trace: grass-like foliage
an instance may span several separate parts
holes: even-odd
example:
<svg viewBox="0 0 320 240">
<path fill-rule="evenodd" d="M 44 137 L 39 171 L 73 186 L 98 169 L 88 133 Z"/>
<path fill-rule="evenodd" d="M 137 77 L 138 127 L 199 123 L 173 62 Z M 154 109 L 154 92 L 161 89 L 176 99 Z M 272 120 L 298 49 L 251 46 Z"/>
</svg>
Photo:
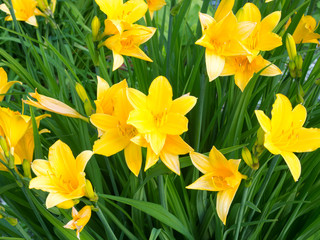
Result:
<svg viewBox="0 0 320 240">
<path fill-rule="evenodd" d="M 0 6 L 0 146 L 0 239 L 86 239 L 90 240 L 117 239 L 143 240 L 192 239 L 293 239 L 304 240 L 320 239 L 320 151 L 320 81 L 319 22 L 320 4 L 315 0 L 284 0 L 264 1 L 224 0 L 220 1 L 198 0 L 132 0 L 128 1 L 94 0 L 4 0 Z"/>
</svg>

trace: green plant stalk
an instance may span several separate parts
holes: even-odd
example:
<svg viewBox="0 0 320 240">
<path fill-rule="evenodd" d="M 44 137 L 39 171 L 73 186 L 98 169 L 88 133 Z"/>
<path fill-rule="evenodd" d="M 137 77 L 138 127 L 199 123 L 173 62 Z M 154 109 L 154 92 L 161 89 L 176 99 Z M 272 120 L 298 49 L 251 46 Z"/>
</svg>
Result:
<svg viewBox="0 0 320 240">
<path fill-rule="evenodd" d="M 103 224 L 103 226 L 107 235 L 108 238 L 106 239 L 111 240 L 117 240 L 117 238 L 113 232 L 105 217 L 102 212 L 97 203 L 95 206 L 98 210 L 97 213 L 99 217 L 99 218 Z"/>
</svg>

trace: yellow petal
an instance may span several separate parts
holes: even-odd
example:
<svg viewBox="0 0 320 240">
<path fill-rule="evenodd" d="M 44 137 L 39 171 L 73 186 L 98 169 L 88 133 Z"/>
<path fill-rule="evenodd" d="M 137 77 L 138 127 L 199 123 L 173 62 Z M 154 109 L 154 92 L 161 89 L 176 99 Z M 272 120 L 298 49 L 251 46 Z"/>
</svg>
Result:
<svg viewBox="0 0 320 240">
<path fill-rule="evenodd" d="M 32 16 L 26 20 L 26 24 L 27 23 L 36 27 L 38 27 L 37 21 L 35 16 L 36 15 Z"/>
<path fill-rule="evenodd" d="M 298 130 L 296 130 L 296 136 L 294 136 L 293 143 L 292 143 L 285 147 L 284 151 L 297 152 L 310 152 L 315 150 L 320 147 L 320 129 L 316 128 L 301 128 Z"/>
<path fill-rule="evenodd" d="M 138 176 L 140 171 L 142 162 L 142 158 L 141 147 L 132 142 L 128 144 L 124 150 L 125 158 L 127 165 L 131 172 L 135 174 L 135 176 Z"/>
<path fill-rule="evenodd" d="M 179 136 L 171 135 L 167 135 L 165 144 L 163 150 L 165 151 L 173 154 L 176 155 L 186 154 L 194 150 Z"/>
<path fill-rule="evenodd" d="M 44 176 L 48 175 L 48 171 L 50 171 L 51 165 L 50 167 L 49 161 L 45 160 L 34 160 L 31 165 L 31 167 L 34 173 L 38 176 L 44 175 Z"/>
<path fill-rule="evenodd" d="M 65 195 L 58 193 L 49 193 L 48 197 L 47 195 L 46 203 L 46 207 L 49 208 L 53 207 L 61 203 L 72 199 L 67 198 Z M 72 207 L 71 205 L 70 207 Z"/>
<path fill-rule="evenodd" d="M 238 37 L 240 41 L 243 41 L 250 36 L 250 34 L 254 31 L 256 24 L 257 23 L 249 22 L 245 21 L 247 22 L 239 22 L 238 25 L 238 33 L 239 37 Z"/>
<path fill-rule="evenodd" d="M 178 155 L 172 154 L 163 150 L 160 153 L 160 158 L 165 165 L 172 171 L 178 175 L 180 175 L 180 168 L 179 159 Z"/>
<path fill-rule="evenodd" d="M 113 15 L 112 14 L 117 10 L 120 9 L 122 4 L 122 0 L 95 0 L 95 1 L 103 12 L 109 17 Z"/>
<path fill-rule="evenodd" d="M 215 19 L 213 19 L 210 15 L 203 13 L 199 12 L 199 17 L 202 29 L 202 33 L 204 33 L 204 32 L 208 27 L 211 23 L 216 22 Z"/>
<path fill-rule="evenodd" d="M 235 0 L 222 0 L 219 5 L 215 13 L 214 18 L 216 21 L 220 21 L 221 20 L 230 12 L 231 12 L 234 5 Z"/>
<path fill-rule="evenodd" d="M 143 147 L 147 147 L 148 145 L 148 144 L 145 138 L 144 139 L 144 135 L 140 134 L 137 135 L 129 140 L 134 143 L 135 143 L 135 144 Z"/>
<path fill-rule="evenodd" d="M 307 113 L 306 109 L 303 105 L 299 104 L 293 109 L 292 113 L 293 115 L 293 127 L 296 128 L 301 128 L 305 122 L 305 121 L 307 117 Z"/>
<path fill-rule="evenodd" d="M 117 118 L 113 116 L 106 114 L 101 113 L 91 114 L 90 119 L 91 123 L 96 127 L 101 130 L 106 131 L 110 129 L 117 128 L 118 122 Z"/>
<path fill-rule="evenodd" d="M 184 116 L 178 113 L 168 113 L 167 116 L 166 122 L 164 124 L 159 130 L 161 132 L 165 134 L 176 135 L 180 135 L 188 130 L 188 119 Z"/>
<path fill-rule="evenodd" d="M 6 13 L 6 14 L 10 14 L 10 11 L 8 7 L 7 7 L 5 3 L 4 3 L 0 5 L 0 10 Z"/>
<path fill-rule="evenodd" d="M 68 201 L 64 201 L 56 205 L 56 207 L 63 209 L 69 209 L 75 205 L 73 204 L 75 204 L 73 200 L 66 200 Z"/>
<path fill-rule="evenodd" d="M 242 14 L 238 14 L 237 12 L 237 17 L 238 21 L 243 22 L 243 21 L 247 21 L 259 23 L 261 20 L 261 15 L 259 10 L 257 6 L 252 3 L 247 3 L 243 6 L 242 11 L 238 12 Z"/>
<path fill-rule="evenodd" d="M 172 102 L 172 98 L 173 94 L 172 92 L 172 88 L 169 82 L 165 77 L 161 76 L 159 76 L 153 80 L 149 88 L 149 94 L 147 97 L 147 105 L 149 110 L 155 115 L 161 113 L 163 113 L 166 109 L 170 109 Z"/>
<path fill-rule="evenodd" d="M 260 74 L 260 75 L 265 76 L 274 76 L 282 74 L 282 71 L 275 65 L 270 63 L 269 61 L 265 60 L 267 63 L 265 70 L 264 68 L 263 70 Z"/>
<path fill-rule="evenodd" d="M 107 91 L 110 87 L 106 80 L 105 80 L 99 76 L 97 76 L 98 83 L 97 86 L 97 99 L 102 99 L 104 95 L 105 95 Z"/>
<path fill-rule="evenodd" d="M 146 108 L 147 104 L 147 99 L 146 95 L 141 92 L 140 91 L 133 88 L 128 88 L 127 91 L 127 95 L 128 99 L 132 106 L 136 109 L 142 109 Z"/>
<path fill-rule="evenodd" d="M 195 152 L 191 152 L 190 155 L 191 160 L 194 166 L 200 171 L 204 174 L 208 173 L 212 171 L 212 166 L 210 162 L 209 157 L 199 153 Z"/>
<path fill-rule="evenodd" d="M 159 157 L 158 155 L 154 153 L 154 151 L 150 148 L 152 147 L 148 147 L 147 150 L 146 162 L 144 171 L 146 171 L 151 167 L 158 161 Z"/>
<path fill-rule="evenodd" d="M 225 57 L 216 55 L 213 50 L 206 49 L 205 55 L 206 61 L 207 72 L 209 77 L 209 81 L 213 81 L 215 79 L 220 76 L 224 68 L 225 62 Z"/>
<path fill-rule="evenodd" d="M 154 119 L 152 114 L 148 111 L 143 109 L 137 109 L 139 110 L 134 110 L 130 112 L 129 117 L 127 121 L 128 124 L 132 125 L 137 128 L 139 132 L 143 134 L 145 133 L 149 133 L 155 129 Z"/>
<path fill-rule="evenodd" d="M 228 161 L 222 153 L 219 150 L 218 151 L 214 145 L 210 151 L 209 156 L 209 160 L 211 164 L 213 167 L 218 169 L 222 167 L 223 167 L 228 164 Z M 213 170 L 210 171 L 213 172 Z"/>
<path fill-rule="evenodd" d="M 262 51 L 269 51 L 282 45 L 282 38 L 276 34 L 271 32 L 265 32 L 260 34 L 259 43 L 258 41 L 257 48 L 258 48 Z"/>
<path fill-rule="evenodd" d="M 271 123 L 270 119 L 266 116 L 262 110 L 255 110 L 255 113 L 259 123 L 264 132 L 266 132 L 266 133 L 271 131 Z"/>
<path fill-rule="evenodd" d="M 148 142 L 149 142 L 152 149 L 156 155 L 160 155 L 159 154 L 163 147 L 165 143 L 166 138 L 166 134 L 164 134 L 156 131 L 146 135 L 146 138 Z"/>
<path fill-rule="evenodd" d="M 282 94 L 277 94 L 276 97 L 277 97 L 274 104 L 273 105 L 271 123 L 272 131 L 275 133 L 279 133 L 282 131 L 280 130 L 285 130 L 289 129 L 292 121 L 292 106 L 288 98 Z"/>
<path fill-rule="evenodd" d="M 236 84 L 240 89 L 243 92 L 246 86 L 250 80 L 253 76 L 254 72 L 246 69 L 248 71 L 237 71 L 235 74 L 235 82 Z"/>
<path fill-rule="evenodd" d="M 130 143 L 129 139 L 119 134 L 118 129 L 110 129 L 110 130 L 104 133 L 102 137 L 98 140 L 94 142 L 93 148 L 93 152 L 97 154 L 100 154 L 108 157 L 122 150 Z"/>
<path fill-rule="evenodd" d="M 151 58 L 150 58 L 137 46 L 132 46 L 131 48 L 123 49 L 121 50 L 120 54 L 122 55 L 134 57 L 140 59 L 151 62 L 153 62 Z"/>
<path fill-rule="evenodd" d="M 227 215 L 229 211 L 231 204 L 239 186 L 238 184 L 236 187 L 222 191 L 221 191 L 217 194 L 217 198 L 216 205 L 217 213 L 224 225 L 226 225 L 226 221 Z"/>
<path fill-rule="evenodd" d="M 87 151 L 82 151 L 76 158 L 77 172 L 84 172 L 84 170 L 86 166 L 88 161 L 89 161 L 93 154 L 93 152 L 89 150 L 85 150 Z"/>
<path fill-rule="evenodd" d="M 114 51 L 112 51 L 113 55 L 113 71 L 114 71 L 122 66 L 124 62 L 124 58 L 119 54 Z"/>
<path fill-rule="evenodd" d="M 195 105 L 197 101 L 197 98 L 192 96 L 189 96 L 189 94 L 186 94 L 178 98 L 173 101 L 171 107 L 170 112 L 178 113 L 182 115 L 184 115 L 188 113 Z"/>
<path fill-rule="evenodd" d="M 127 1 L 127 2 L 123 4 L 123 8 L 122 9 L 124 17 L 124 20 L 129 23 L 133 23 L 137 21 L 143 17 L 147 11 L 148 9 L 148 5 L 142 0 L 133 0 L 135 1 L 130 0 L 132 1 Z"/>
<path fill-rule="evenodd" d="M 295 181 L 297 181 L 299 179 L 301 172 L 301 166 L 300 162 L 298 158 L 294 153 L 290 152 L 281 152 L 281 154 L 287 164 L 292 175 Z"/>
<path fill-rule="evenodd" d="M 209 173 L 207 174 L 206 174 L 197 179 L 194 183 L 191 184 L 186 187 L 188 189 L 194 189 L 210 191 L 219 191 L 219 190 L 215 185 L 213 181 L 213 175 Z"/>
<path fill-rule="evenodd" d="M 12 85 L 16 83 L 20 83 L 22 86 L 22 83 L 18 81 L 11 81 L 7 83 L 2 85 L 1 89 L 0 90 L 0 94 L 4 94 L 8 92 L 7 91 L 11 88 Z M 4 97 L 4 95 L 0 96 L 0 101 L 2 101 Z"/>
<path fill-rule="evenodd" d="M 281 11 L 276 11 L 266 16 L 261 22 L 261 29 L 262 29 L 266 32 L 270 32 L 276 27 L 279 22 L 281 18 Z"/>
<path fill-rule="evenodd" d="M 55 192 L 59 190 L 59 188 L 57 188 L 55 184 L 50 177 L 46 176 L 40 176 L 32 179 L 31 180 L 29 184 L 29 188 L 31 189 L 34 188 L 36 189 L 40 189 L 44 191 L 51 192 Z"/>
</svg>

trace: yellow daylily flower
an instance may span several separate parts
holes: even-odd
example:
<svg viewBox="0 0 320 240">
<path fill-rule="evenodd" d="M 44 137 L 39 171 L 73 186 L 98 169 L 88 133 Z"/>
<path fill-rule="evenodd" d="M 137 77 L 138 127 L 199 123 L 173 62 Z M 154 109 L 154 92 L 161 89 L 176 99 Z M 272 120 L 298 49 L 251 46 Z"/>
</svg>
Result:
<svg viewBox="0 0 320 240">
<path fill-rule="evenodd" d="M 292 36 L 293 36 L 294 39 L 296 44 L 305 43 L 314 43 L 319 44 L 320 34 L 313 32 L 316 30 L 317 26 L 316 20 L 311 16 L 309 15 L 305 15 L 307 16 L 302 16 Z"/>
<path fill-rule="evenodd" d="M 58 139 L 49 149 L 48 160 L 34 160 L 31 166 L 33 171 L 37 176 L 30 181 L 29 188 L 41 189 L 43 191 L 49 192 L 46 201 L 46 207 L 49 208 L 56 206 L 63 208 L 70 208 L 74 205 L 74 201 L 86 195 L 86 181 L 84 169 L 87 163 L 93 154 L 93 152 L 88 150 L 81 152 L 75 159 L 71 150 L 68 145 L 59 140 Z"/>
<path fill-rule="evenodd" d="M 73 206 L 72 211 L 72 217 L 73 219 L 68 222 L 64 227 L 65 228 L 73 230 L 77 230 L 76 233 L 79 240 L 80 238 L 80 233 L 83 229 L 86 224 L 87 224 L 91 217 L 91 207 L 89 206 L 85 206 L 78 212 Z"/>
<path fill-rule="evenodd" d="M 254 57 L 258 55 L 260 51 L 269 51 L 273 49 L 282 45 L 282 38 L 275 33 L 272 32 L 278 23 L 281 17 L 281 12 L 279 11 L 274 12 L 265 17 L 262 21 L 261 18 L 261 14 L 257 6 L 252 3 L 247 3 L 236 13 L 237 20 L 240 22 L 247 22 L 247 21 L 251 22 L 256 23 L 255 27 L 251 34 L 245 39 L 242 42 L 246 47 L 252 54 L 252 56 L 248 56 L 250 62 Z"/>
<path fill-rule="evenodd" d="M 37 4 L 37 0 L 11 0 L 15 15 L 17 21 L 24 21 L 29 24 L 37 27 L 38 26 L 37 21 L 35 16 L 42 16 L 44 15 L 40 10 L 36 8 Z M 0 6 L 0 10 L 4 11 L 7 15 L 10 15 L 5 18 L 6 21 L 11 21 L 13 20 L 9 9 L 5 4 L 1 4 Z"/>
<path fill-rule="evenodd" d="M 256 110 L 255 113 L 262 128 L 265 133 L 264 138 L 264 145 L 271 153 L 276 155 L 280 154 L 286 162 L 295 181 L 299 179 L 301 172 L 301 167 L 299 159 L 293 152 L 308 152 L 313 151 L 320 147 L 320 129 L 316 128 L 306 128 L 302 127 L 306 119 L 307 115 L 306 109 L 303 105 L 299 104 L 293 109 L 291 104 L 288 98 L 281 94 L 277 94 L 275 102 L 271 113 L 272 117 L 271 120 L 260 110 Z"/>
<path fill-rule="evenodd" d="M 113 71 L 119 68 L 124 62 L 123 56 L 129 56 L 152 62 L 152 60 L 138 47 L 147 41 L 155 34 L 156 28 L 140 26 L 141 25 L 134 25 L 133 27 L 126 31 L 121 34 L 117 34 L 108 38 L 103 44 L 112 51 L 113 55 Z"/>
<path fill-rule="evenodd" d="M 172 101 L 173 92 L 172 94 L 172 88 L 168 80 L 162 76 L 158 76 L 151 84 L 149 90 L 149 94 L 148 96 L 137 90 L 130 87 L 127 91 L 128 98 L 134 109 L 130 113 L 127 123 L 136 127 L 140 134 L 144 134 L 153 151 L 157 155 L 159 155 L 165 144 L 167 135 L 180 135 L 188 130 L 188 120 L 184 115 L 188 113 L 193 108 L 196 103 L 197 98 L 187 95 L 183 96 Z"/>
<path fill-rule="evenodd" d="M 128 99 L 126 94 L 127 86 L 126 80 L 123 81 L 108 88 L 102 93 L 104 95 L 98 94 L 98 100 L 96 101 L 97 107 L 97 113 L 90 116 L 91 123 L 98 128 L 101 138 L 95 141 L 93 148 L 94 153 L 103 155 L 108 157 L 121 151 L 124 150 L 125 159 L 128 167 L 138 177 L 142 162 L 142 158 L 141 147 L 130 141 L 130 139 L 136 136 L 138 132 L 135 127 L 127 123 L 129 115 L 133 108 Z M 102 83 L 103 79 L 99 78 L 98 91 L 100 86 L 107 86 L 107 83 Z"/>
<path fill-rule="evenodd" d="M 105 28 L 104 35 L 121 34 L 125 30 L 131 28 L 131 25 L 143 17 L 147 11 L 148 7 L 146 3 L 142 0 L 130 0 L 124 3 L 122 0 L 95 0 L 99 6 L 101 10 L 107 15 L 107 19 L 105 21 Z"/>
<path fill-rule="evenodd" d="M 153 18 L 153 14 L 154 12 L 159 10 L 164 6 L 166 5 L 166 1 L 164 0 L 147 0 L 148 7 L 151 19 Z"/>
<path fill-rule="evenodd" d="M 196 41 L 196 44 L 200 45 L 206 48 L 205 54 L 207 71 L 209 77 L 209 81 L 216 79 L 221 73 L 225 64 L 225 58 L 228 56 L 247 55 L 251 54 L 250 52 L 241 42 L 249 36 L 253 30 L 255 25 L 254 23 L 246 22 L 238 22 L 235 16 L 231 11 L 233 3 L 229 11 L 227 7 L 223 12 L 220 7 L 223 2 L 229 2 L 227 1 L 222 1 L 218 8 L 214 18 L 206 14 L 200 13 L 199 14 L 203 35 L 200 39 Z M 228 14 L 225 17 L 224 14 Z"/>
<path fill-rule="evenodd" d="M 7 92 L 13 84 L 18 83 L 23 84 L 19 81 L 12 81 L 8 82 L 8 79 L 7 74 L 3 68 L 1 66 L 0 71 L 0 94 L 4 94 L 7 93 Z M 2 101 L 3 100 L 5 95 L 0 95 L 0 101 Z"/>
<path fill-rule="evenodd" d="M 75 110 L 62 102 L 52 98 L 39 94 L 38 93 L 36 89 L 34 93 L 29 93 L 29 95 L 37 100 L 36 102 L 28 97 L 28 100 L 22 100 L 24 103 L 44 110 L 49 111 L 66 116 L 74 118 L 78 118 L 88 122 L 88 118 L 85 117 L 80 114 Z"/>
<path fill-rule="evenodd" d="M 241 174 L 238 169 L 241 159 L 236 160 L 232 159 L 228 160 L 224 157 L 224 155 L 213 146 L 208 156 L 195 152 L 190 153 L 191 160 L 194 166 L 201 171 L 204 175 L 199 178 L 195 182 L 185 188 L 192 189 L 196 189 L 210 191 L 218 191 L 216 203 L 216 207 L 217 213 L 223 224 L 226 224 L 226 219 L 232 202 L 235 195 L 240 184 L 242 179 L 246 179 L 248 177 Z"/>
<path fill-rule="evenodd" d="M 151 167 L 156 164 L 159 159 L 160 158 L 163 163 L 172 171 L 178 175 L 180 175 L 180 170 L 179 155 L 186 154 L 194 150 L 179 136 L 173 135 L 167 135 L 164 145 L 161 151 L 157 154 L 153 151 L 150 144 L 144 136 L 140 134 L 130 140 L 140 146 L 147 147 L 147 151 L 146 162 L 145 166 L 144 171 L 147 171 Z"/>
<path fill-rule="evenodd" d="M 25 159 L 31 162 L 33 158 L 34 144 L 33 128 L 32 125 L 31 116 L 23 115 L 18 112 L 13 111 L 7 108 L 0 108 L 0 136 L 4 137 L 8 149 L 4 149 L 0 148 L 0 159 L 5 160 L 5 152 L 8 150 L 14 157 L 14 165 L 21 165 Z M 36 117 L 37 128 L 39 127 L 40 121 L 44 118 L 50 116 L 46 114 Z M 8 171 L 4 165 L 0 164 L 0 170 Z"/>
<path fill-rule="evenodd" d="M 260 55 L 254 57 L 250 62 L 247 56 L 241 56 L 227 57 L 225 65 L 223 70 L 220 76 L 225 76 L 234 75 L 236 85 L 243 91 L 248 83 L 255 73 L 257 73 L 262 70 L 260 75 L 267 76 L 275 76 L 283 73 L 281 71 L 277 66 L 266 60 Z"/>
</svg>

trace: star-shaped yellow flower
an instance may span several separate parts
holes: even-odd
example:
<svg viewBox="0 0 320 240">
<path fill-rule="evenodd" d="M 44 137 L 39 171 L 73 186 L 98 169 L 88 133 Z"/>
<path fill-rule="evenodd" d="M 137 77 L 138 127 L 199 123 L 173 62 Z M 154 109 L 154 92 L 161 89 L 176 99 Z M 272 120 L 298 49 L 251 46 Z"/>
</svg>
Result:
<svg viewBox="0 0 320 240">
<path fill-rule="evenodd" d="M 38 26 L 37 21 L 35 16 L 41 15 L 42 16 L 44 15 L 40 10 L 36 8 L 37 4 L 37 0 L 11 0 L 17 21 L 24 21 L 29 24 L 37 27 Z M 9 15 L 4 19 L 7 21 L 11 21 L 13 20 L 9 9 L 5 4 L 1 4 L 0 6 L 0 10 L 4 11 L 5 13 Z"/>
<path fill-rule="evenodd" d="M 271 113 L 272 117 L 271 120 L 260 110 L 256 110 L 255 113 L 262 128 L 265 133 L 264 141 L 264 145 L 271 153 L 276 155 L 279 154 L 284 158 L 295 181 L 299 179 L 301 172 L 301 166 L 298 158 L 293 152 L 308 152 L 313 151 L 320 147 L 320 129 L 316 128 L 306 128 L 302 127 L 306 119 L 307 115 L 306 109 L 303 105 L 299 104 L 293 109 L 291 104 L 288 98 L 281 94 L 276 94 L 277 98 L 275 102 Z"/>
<path fill-rule="evenodd" d="M 74 205 L 74 201 L 82 197 L 87 195 L 86 190 L 86 181 L 84 169 L 87 163 L 93 154 L 93 152 L 88 150 L 81 152 L 75 159 L 72 152 L 68 145 L 59 140 L 58 140 L 49 148 L 48 160 L 34 160 L 31 166 L 33 171 L 37 176 L 30 181 L 29 188 L 41 189 L 41 190 L 49 192 L 46 201 L 46 207 L 49 208 L 56 206 L 63 208 L 70 208 Z"/>
<path fill-rule="evenodd" d="M 188 130 L 188 120 L 184 115 L 188 113 L 192 109 L 196 102 L 196 98 L 188 95 L 185 95 L 177 99 L 172 100 L 173 95 L 171 86 L 168 80 L 162 76 L 158 76 L 151 84 L 149 90 L 149 95 L 147 96 L 139 91 L 132 88 L 127 89 L 128 98 L 134 109 L 130 113 L 127 123 L 136 127 L 140 134 L 144 134 L 147 141 L 156 155 L 159 155 L 166 141 L 167 135 L 179 135 Z"/>
<path fill-rule="evenodd" d="M 296 44 L 305 43 L 314 43 L 319 44 L 320 34 L 313 32 L 316 30 L 317 26 L 316 20 L 311 16 L 309 15 L 305 15 L 307 16 L 302 16 L 292 36 L 293 36 L 294 39 Z"/>
<path fill-rule="evenodd" d="M 226 220 L 231 204 L 239 186 L 241 182 L 241 180 L 247 178 L 246 176 L 241 174 L 238 169 L 241 159 L 235 160 L 232 159 L 228 160 L 213 146 L 208 156 L 195 152 L 190 153 L 190 155 L 193 165 L 201 171 L 204 175 L 202 176 L 193 183 L 186 188 L 191 189 L 196 189 L 210 191 L 218 191 L 216 206 L 217 212 L 219 217 L 224 224 L 226 224 Z"/>
</svg>

